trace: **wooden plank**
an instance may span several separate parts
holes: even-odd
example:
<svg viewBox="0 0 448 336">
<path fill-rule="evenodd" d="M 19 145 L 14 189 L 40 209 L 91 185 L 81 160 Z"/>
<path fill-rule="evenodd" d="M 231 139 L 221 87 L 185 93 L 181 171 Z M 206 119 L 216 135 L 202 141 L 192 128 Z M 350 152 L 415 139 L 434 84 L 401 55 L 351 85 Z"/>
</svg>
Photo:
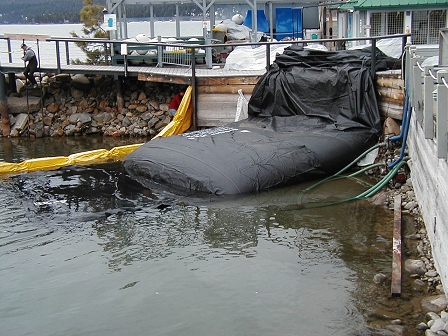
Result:
<svg viewBox="0 0 448 336">
<path fill-rule="evenodd" d="M 403 106 L 404 102 L 402 99 L 396 99 L 389 97 L 384 96 L 380 96 L 378 100 L 378 102 L 388 103 L 399 106 Z"/>
<path fill-rule="evenodd" d="M 377 78 L 377 83 L 379 87 L 387 88 L 403 89 L 404 87 L 404 81 L 401 79 L 386 77 L 380 77 L 382 78 Z"/>
<path fill-rule="evenodd" d="M 138 81 L 157 82 L 170 83 L 175 84 L 190 85 L 191 83 L 191 78 L 185 77 L 181 77 L 166 75 L 154 74 L 150 74 L 138 73 Z"/>
<path fill-rule="evenodd" d="M 4 33 L 3 36 L 12 40 L 27 40 L 25 41 L 33 40 L 38 41 L 36 40 L 42 41 L 51 38 L 51 36 L 50 35 L 36 34 L 26 34 L 12 33 L 14 34 L 8 33 Z"/>
<path fill-rule="evenodd" d="M 251 77 L 243 76 L 245 77 L 198 77 L 197 80 L 199 86 L 214 86 L 219 85 L 223 86 L 228 85 L 253 85 L 257 84 L 261 76 L 257 76 Z"/>
<path fill-rule="evenodd" d="M 217 126 L 232 122 L 235 120 L 236 111 L 238 96 L 237 94 L 199 94 L 197 104 L 197 114 L 198 126 Z"/>
<path fill-rule="evenodd" d="M 222 102 L 210 103 L 198 102 L 197 108 L 197 115 L 205 118 L 209 117 L 213 119 L 216 118 L 221 118 L 230 119 L 235 116 L 237 103 L 235 102 Z"/>
<path fill-rule="evenodd" d="M 247 95 L 251 95 L 255 86 L 256 85 L 215 85 L 211 86 L 198 86 L 198 93 L 201 94 L 211 94 L 215 93 L 224 94 L 238 94 L 238 90 L 242 88 L 243 94 L 247 96 L 245 97 L 248 99 Z"/>
<path fill-rule="evenodd" d="M 235 105 L 236 108 L 236 106 L 238 98 L 238 95 L 230 94 L 200 94 L 202 95 L 198 95 L 197 99 L 198 103 L 209 103 L 213 104 L 226 103 L 230 103 Z"/>
<path fill-rule="evenodd" d="M 391 292 L 392 296 L 400 296 L 402 291 L 401 283 L 402 277 L 402 224 L 401 201 L 401 196 L 397 195 L 394 199 L 394 218 L 393 241 L 393 250 L 392 271 Z"/>
<path fill-rule="evenodd" d="M 381 115 L 390 117 L 394 119 L 401 120 L 402 120 L 403 112 L 403 106 L 402 106 L 380 101 L 379 103 L 378 101 L 379 110 Z"/>
<path fill-rule="evenodd" d="M 379 87 L 378 90 L 379 95 L 382 97 L 384 97 L 394 99 L 399 102 L 403 103 L 404 99 L 404 94 L 403 90 L 400 89 L 388 88 Z"/>
</svg>

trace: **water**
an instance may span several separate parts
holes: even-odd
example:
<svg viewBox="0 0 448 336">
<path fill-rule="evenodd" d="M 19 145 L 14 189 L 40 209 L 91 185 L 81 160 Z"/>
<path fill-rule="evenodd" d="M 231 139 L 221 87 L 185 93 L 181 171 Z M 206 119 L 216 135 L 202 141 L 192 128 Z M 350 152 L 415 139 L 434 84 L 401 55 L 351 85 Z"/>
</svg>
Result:
<svg viewBox="0 0 448 336">
<path fill-rule="evenodd" d="M 46 35 L 54 38 L 71 37 L 71 32 L 75 32 L 79 36 L 83 36 L 82 29 L 82 24 L 43 24 L 41 25 L 0 25 L 0 34 L 24 34 L 41 35 L 38 41 L 34 40 L 25 42 L 35 51 L 39 58 L 41 66 L 51 66 L 55 64 L 56 56 L 56 46 L 55 42 L 45 42 Z M 180 30 L 182 36 L 202 36 L 203 32 L 203 25 L 202 21 L 186 21 L 181 23 Z M 167 21 L 156 21 L 154 29 L 154 36 L 161 36 L 168 37 L 176 35 L 175 22 Z M 150 24 L 148 21 L 128 22 L 128 37 L 131 38 L 139 34 L 145 34 L 151 37 Z M 23 52 L 20 47 L 22 40 L 11 40 L 11 44 L 13 63 L 22 63 Z M 71 60 L 79 59 L 85 61 L 85 56 L 81 50 L 73 43 L 69 43 L 69 54 Z M 4 63 L 9 62 L 8 55 L 8 49 L 6 40 L 0 40 L 0 62 Z M 65 62 L 65 43 L 60 43 L 60 52 L 61 60 Z"/>
<path fill-rule="evenodd" d="M 329 207 L 303 208 L 299 196 L 312 182 L 245 196 L 207 199 L 183 198 L 170 194 L 165 189 L 149 190 L 130 180 L 119 163 L 105 165 L 66 167 L 59 170 L 0 177 L 0 322 L 0 335 L 258 335 L 389 335 L 386 326 L 395 318 L 407 319 L 414 311 L 409 292 L 401 298 L 390 298 L 389 282 L 379 287 L 371 281 L 376 273 L 391 274 L 392 213 L 367 201 L 351 202 Z M 0 138 L 0 161 L 17 162 L 30 158 L 64 155 L 100 148 L 110 148 L 131 143 L 140 143 L 146 139 L 117 139 L 98 137 L 71 137 L 29 140 L 25 138 Z M 348 198 L 365 190 L 367 180 L 342 180 L 319 188 L 304 196 L 304 200 L 324 201 Z M 56 37 L 69 36 L 70 30 L 80 33 L 81 25 L 53 25 L 19 26 L 0 26 L 0 33 L 46 34 Z M 52 43 L 30 45 L 40 52 L 42 63 L 55 58 Z M 139 22 L 129 26 L 129 37 L 149 32 L 149 22 Z M 155 35 L 175 35 L 173 23 L 156 24 L 163 30 Z M 20 41 L 13 41 L 14 60 L 21 59 Z M 1 59 L 5 60 L 5 44 L 0 40 Z M 196 32 L 182 31 L 182 35 L 196 35 Z M 77 57 L 71 46 L 71 58 Z"/>
<path fill-rule="evenodd" d="M 391 318 L 402 318 L 410 310 L 389 297 L 390 287 L 374 285 L 372 278 L 378 271 L 390 275 L 393 214 L 367 201 L 351 202 L 329 207 L 298 207 L 298 200 L 323 200 L 353 196 L 365 190 L 368 180 L 344 180 L 324 185 L 301 198 L 297 197 L 312 182 L 253 195 L 222 198 L 182 198 L 161 189 L 149 190 L 130 180 L 119 162 L 99 166 L 66 167 L 59 170 L 0 177 L 0 301 L 0 335 L 271 335 L 389 335 L 385 327 L 389 320 L 374 317 L 387 314 Z M 132 143 L 141 143 L 142 139 L 113 139 L 98 137 L 74 137 L 54 139 L 0 138 L 0 161 L 16 162 L 33 157 L 64 155 L 91 149 L 106 148 Z"/>
</svg>

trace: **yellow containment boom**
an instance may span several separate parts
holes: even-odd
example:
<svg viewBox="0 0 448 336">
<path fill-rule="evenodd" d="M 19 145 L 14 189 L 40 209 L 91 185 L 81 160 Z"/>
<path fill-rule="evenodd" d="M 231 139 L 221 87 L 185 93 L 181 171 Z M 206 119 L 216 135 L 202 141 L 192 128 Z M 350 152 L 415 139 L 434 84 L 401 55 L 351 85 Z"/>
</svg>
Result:
<svg viewBox="0 0 448 336">
<path fill-rule="evenodd" d="M 161 131 L 156 135 L 153 139 L 160 137 L 164 137 L 183 133 L 188 130 L 191 126 L 192 114 L 192 106 L 191 102 L 192 92 L 192 88 L 190 85 L 185 92 L 180 105 L 172 121 Z"/>
<path fill-rule="evenodd" d="M 17 163 L 0 162 L 0 174 L 19 173 L 43 170 L 54 170 L 62 167 L 76 164 L 81 165 L 100 164 L 110 162 L 122 161 L 127 155 L 139 147 L 144 144 L 135 144 L 116 147 L 109 150 L 104 149 L 100 149 L 84 152 L 72 154 L 67 157 L 63 156 L 55 157 L 49 157 L 30 159 Z M 160 132 L 153 138 L 164 137 L 182 133 L 189 129 L 191 125 L 192 108 L 191 103 L 192 87 L 190 86 L 186 90 L 181 103 L 172 121 Z"/>
</svg>

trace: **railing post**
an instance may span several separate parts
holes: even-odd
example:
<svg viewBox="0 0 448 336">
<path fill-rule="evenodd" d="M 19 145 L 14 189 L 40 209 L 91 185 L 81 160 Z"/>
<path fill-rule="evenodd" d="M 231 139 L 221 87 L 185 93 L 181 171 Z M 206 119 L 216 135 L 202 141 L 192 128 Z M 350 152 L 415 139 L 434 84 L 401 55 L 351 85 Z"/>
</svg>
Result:
<svg viewBox="0 0 448 336">
<path fill-rule="evenodd" d="M 269 71 L 270 63 L 270 44 L 266 44 L 266 70 Z"/>
<path fill-rule="evenodd" d="M 7 38 L 8 55 L 9 57 L 9 63 L 12 63 L 12 51 L 10 38 Z"/>
<path fill-rule="evenodd" d="M 434 113 L 433 109 L 434 109 L 433 99 L 434 81 L 431 75 L 431 72 L 434 71 L 432 66 L 425 66 L 424 79 L 424 89 L 423 112 L 423 124 L 424 134 L 426 139 L 434 139 Z"/>
<path fill-rule="evenodd" d="M 9 110 L 7 101 L 6 90 L 6 82 L 4 73 L 0 72 L 0 113 L 2 129 L 2 135 L 5 136 L 9 136 L 10 134 L 10 129 Z"/>
<path fill-rule="evenodd" d="M 191 81 L 192 89 L 192 95 L 191 99 L 192 105 L 192 131 L 197 130 L 197 89 L 196 84 L 197 86 L 196 79 L 196 73 L 195 54 L 196 56 L 195 48 L 192 48 L 191 54 L 192 58 L 191 68 L 192 70 L 192 77 Z"/>
<path fill-rule="evenodd" d="M 163 67 L 163 47 L 164 46 L 160 45 L 161 41 L 161 36 L 159 36 L 157 37 L 158 41 L 157 52 L 158 60 L 157 67 Z"/>
<path fill-rule="evenodd" d="M 66 57 L 66 65 L 69 65 L 70 63 L 69 50 L 69 46 L 68 41 L 65 41 L 65 45 Z"/>
<path fill-rule="evenodd" d="M 402 39 L 402 55 L 404 55 L 405 50 L 407 42 L 408 37 L 407 36 L 403 36 Z"/>
<path fill-rule="evenodd" d="M 127 57 L 128 51 L 128 46 L 126 43 L 122 43 L 120 46 L 120 51 L 121 55 L 123 55 L 124 74 L 124 77 L 127 77 L 128 71 L 128 61 Z"/>
<path fill-rule="evenodd" d="M 376 40 L 374 37 L 372 40 L 371 61 L 371 72 L 372 80 L 375 80 L 376 76 Z"/>
<path fill-rule="evenodd" d="M 60 54 L 60 50 L 59 41 L 56 41 L 56 53 L 57 71 L 59 75 L 61 72 L 61 65 Z"/>
<path fill-rule="evenodd" d="M 107 44 L 106 41 L 103 45 L 105 58 L 105 64 L 108 65 L 109 65 L 109 56 L 107 50 L 108 50 L 107 48 Z"/>
<path fill-rule="evenodd" d="M 412 100 L 412 106 L 416 114 L 416 118 L 419 122 L 423 122 L 422 101 L 422 80 L 421 71 L 420 67 L 418 63 L 420 59 L 420 55 L 414 55 L 412 63 L 413 71 L 412 75 L 413 79 L 413 83 Z"/>
<path fill-rule="evenodd" d="M 212 60 L 212 48 L 210 47 L 206 47 L 206 64 L 209 69 L 210 69 L 213 67 Z M 206 45 L 211 45 L 211 41 L 210 32 L 206 29 L 208 28 L 204 27 L 204 35 L 205 41 L 204 41 Z"/>
<path fill-rule="evenodd" d="M 440 70 L 437 74 L 437 127 L 436 131 L 437 141 L 437 157 L 440 158 L 447 159 L 447 152 L 448 148 L 447 143 L 447 122 L 448 90 L 447 86 L 448 80 L 448 71 L 444 70 Z"/>
</svg>

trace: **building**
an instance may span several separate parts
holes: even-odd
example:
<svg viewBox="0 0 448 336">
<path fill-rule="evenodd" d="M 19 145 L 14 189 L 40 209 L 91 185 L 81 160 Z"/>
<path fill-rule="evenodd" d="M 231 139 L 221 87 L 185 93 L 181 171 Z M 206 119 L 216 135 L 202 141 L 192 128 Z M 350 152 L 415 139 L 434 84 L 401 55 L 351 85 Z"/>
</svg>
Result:
<svg viewBox="0 0 448 336">
<path fill-rule="evenodd" d="M 448 18 L 447 14 L 448 0 L 417 0 L 413 1 L 403 0 L 359 0 L 337 5 L 333 5 L 330 10 L 332 12 L 337 11 L 337 31 L 338 37 L 372 37 L 396 34 L 411 33 L 411 43 L 415 45 L 431 45 L 438 46 L 439 40 L 439 32 L 441 28 L 448 27 Z"/>
</svg>

